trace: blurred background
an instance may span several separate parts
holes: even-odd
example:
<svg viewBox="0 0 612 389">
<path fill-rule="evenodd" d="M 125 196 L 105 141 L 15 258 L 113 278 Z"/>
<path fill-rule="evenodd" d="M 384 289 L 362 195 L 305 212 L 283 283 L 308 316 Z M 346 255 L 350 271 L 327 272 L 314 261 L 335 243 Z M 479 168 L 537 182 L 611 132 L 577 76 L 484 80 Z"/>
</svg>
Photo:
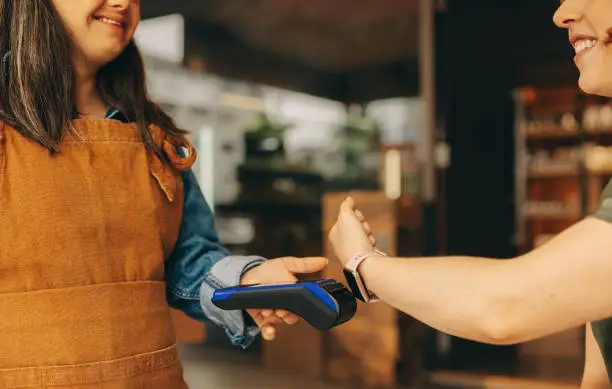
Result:
<svg viewBox="0 0 612 389">
<path fill-rule="evenodd" d="M 581 95 L 566 33 L 553 26 L 552 17 L 559 0 L 349 0 L 143 0 L 143 20 L 136 37 L 145 56 L 151 95 L 191 134 L 200 156 L 195 172 L 215 215 L 222 242 L 235 253 L 259 254 L 265 257 L 331 255 L 325 241 L 341 200 L 350 193 L 357 200 L 376 233 L 382 249 L 401 256 L 468 255 L 506 259 L 541 244 L 594 209 L 602 187 L 612 175 L 612 108 L 606 101 Z M 175 312 L 175 320 L 183 347 L 187 378 L 194 389 L 407 387 L 428 388 L 575 387 L 581 376 L 584 350 L 583 328 L 514 347 L 492 347 L 445 336 L 383 304 L 362 307 L 353 321 L 324 334 L 302 324 L 280 330 L 276 342 L 256 344 L 247 351 L 230 346 L 222 329 L 196 323 Z M 321 276 L 343 279 L 339 269 L 332 266 Z"/>
</svg>

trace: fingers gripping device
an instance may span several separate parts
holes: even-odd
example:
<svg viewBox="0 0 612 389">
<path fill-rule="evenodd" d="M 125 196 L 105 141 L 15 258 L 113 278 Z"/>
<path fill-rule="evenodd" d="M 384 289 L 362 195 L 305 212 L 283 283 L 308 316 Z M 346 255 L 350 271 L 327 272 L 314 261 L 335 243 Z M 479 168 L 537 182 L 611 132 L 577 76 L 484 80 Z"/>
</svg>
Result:
<svg viewBox="0 0 612 389">
<path fill-rule="evenodd" d="M 270 309 L 282 309 L 293 313 L 304 319 L 309 325 L 318 330 L 324 331 L 349 321 L 356 314 L 357 304 L 355 297 L 343 284 L 332 279 L 321 279 L 323 280 L 299 282 L 292 284 L 264 285 L 256 285 L 235 287 L 216 290 L 212 298 L 213 304 L 223 310 Z"/>
</svg>

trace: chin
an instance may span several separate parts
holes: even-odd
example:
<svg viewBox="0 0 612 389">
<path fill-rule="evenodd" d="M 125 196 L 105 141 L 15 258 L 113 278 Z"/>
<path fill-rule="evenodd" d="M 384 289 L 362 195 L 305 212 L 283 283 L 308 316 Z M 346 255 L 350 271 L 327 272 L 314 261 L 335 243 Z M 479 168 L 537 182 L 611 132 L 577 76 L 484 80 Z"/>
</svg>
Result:
<svg viewBox="0 0 612 389">
<path fill-rule="evenodd" d="M 106 64 L 114 60 L 119 57 L 126 47 L 122 45 L 115 45 L 108 47 L 100 47 L 89 55 L 88 58 L 93 62 L 100 64 Z"/>
<path fill-rule="evenodd" d="M 609 74 L 605 77 L 601 77 L 601 74 L 597 75 L 597 74 L 582 73 L 579 78 L 579 86 L 582 91 L 587 94 L 600 96 L 605 97 L 612 97 L 612 79 Z"/>
</svg>

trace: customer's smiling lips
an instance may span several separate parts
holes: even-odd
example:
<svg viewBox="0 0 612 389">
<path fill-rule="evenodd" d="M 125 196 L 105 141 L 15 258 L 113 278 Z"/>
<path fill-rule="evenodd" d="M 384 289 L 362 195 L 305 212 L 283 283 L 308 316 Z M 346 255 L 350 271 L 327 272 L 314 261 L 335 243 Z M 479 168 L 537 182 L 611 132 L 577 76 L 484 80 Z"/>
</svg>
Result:
<svg viewBox="0 0 612 389">
<path fill-rule="evenodd" d="M 577 65 L 579 60 L 585 55 L 591 51 L 596 50 L 599 44 L 599 40 L 595 37 L 591 35 L 570 31 L 569 39 L 571 44 L 574 48 L 576 54 L 574 58 Z"/>
</svg>

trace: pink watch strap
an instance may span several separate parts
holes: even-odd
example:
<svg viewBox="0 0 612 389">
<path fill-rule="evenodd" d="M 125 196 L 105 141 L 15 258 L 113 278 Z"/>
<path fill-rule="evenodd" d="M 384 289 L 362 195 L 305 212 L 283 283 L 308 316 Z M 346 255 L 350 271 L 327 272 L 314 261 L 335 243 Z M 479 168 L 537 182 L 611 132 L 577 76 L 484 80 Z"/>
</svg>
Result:
<svg viewBox="0 0 612 389">
<path fill-rule="evenodd" d="M 375 251 L 361 253 L 350 258 L 348 262 L 346 263 L 346 267 L 356 271 L 360 263 L 366 259 L 373 256 L 387 256 L 386 254 L 381 251 L 377 249 L 373 250 Z"/>
<path fill-rule="evenodd" d="M 367 259 L 374 256 L 388 256 L 380 250 L 376 249 L 374 251 L 361 253 L 350 258 L 348 262 L 345 264 L 345 268 L 352 272 L 357 273 L 357 276 L 361 278 L 358 269 L 361 263 Z M 362 291 L 362 294 L 366 292 L 369 296 L 368 302 L 374 302 L 378 301 L 378 297 L 372 294 L 367 289 L 367 284 L 366 286 L 362 279 L 361 283 L 366 290 Z"/>
</svg>

